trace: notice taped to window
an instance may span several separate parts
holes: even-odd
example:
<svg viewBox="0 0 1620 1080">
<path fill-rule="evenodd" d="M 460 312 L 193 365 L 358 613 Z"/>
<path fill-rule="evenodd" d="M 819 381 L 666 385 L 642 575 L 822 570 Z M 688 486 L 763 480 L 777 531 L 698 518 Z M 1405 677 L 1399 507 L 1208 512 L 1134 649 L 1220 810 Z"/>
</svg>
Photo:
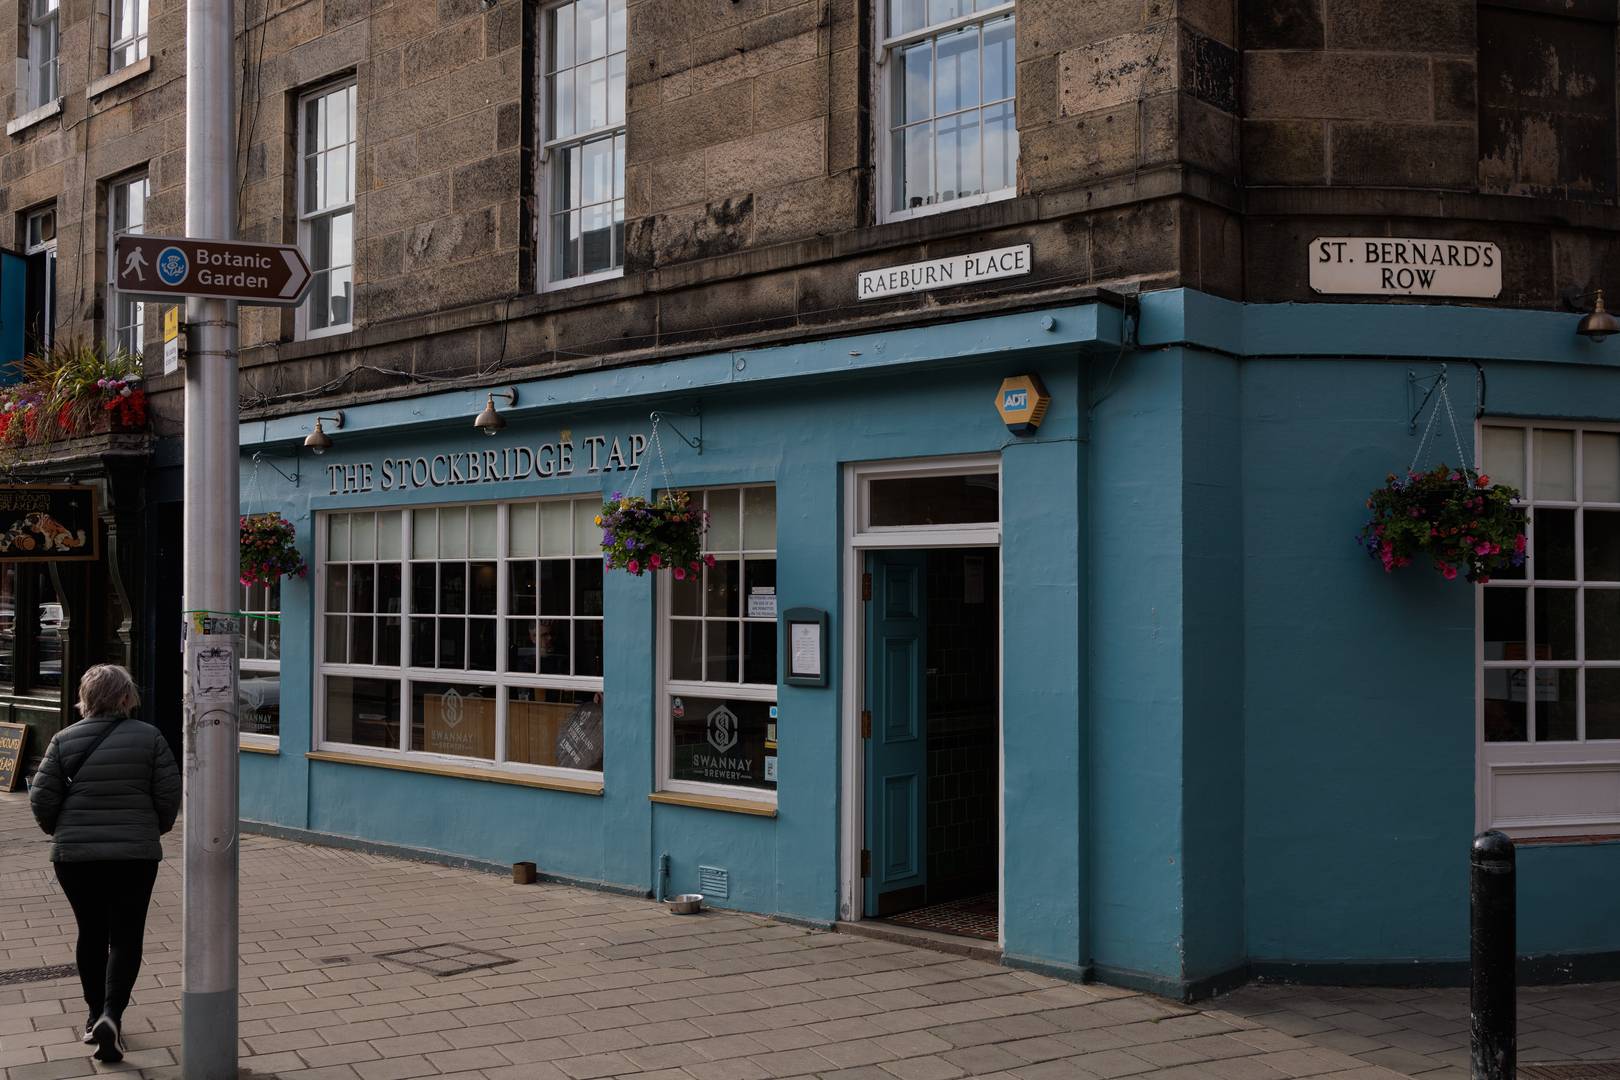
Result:
<svg viewBox="0 0 1620 1080">
<path fill-rule="evenodd" d="M 1502 255 L 1497 245 L 1491 242 L 1415 238 L 1354 237 L 1320 237 L 1311 241 L 1309 259 L 1310 288 L 1323 295 L 1389 295 L 1479 298 L 1497 298 L 1502 288 Z"/>
</svg>

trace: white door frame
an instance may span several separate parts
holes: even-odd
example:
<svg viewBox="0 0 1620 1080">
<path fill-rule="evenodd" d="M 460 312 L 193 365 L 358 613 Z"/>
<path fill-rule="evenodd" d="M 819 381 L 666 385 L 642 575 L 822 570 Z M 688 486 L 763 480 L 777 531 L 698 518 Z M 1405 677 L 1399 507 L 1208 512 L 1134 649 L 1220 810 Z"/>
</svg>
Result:
<svg viewBox="0 0 1620 1080">
<path fill-rule="evenodd" d="M 998 552 L 996 589 L 999 617 L 997 716 L 998 775 L 998 894 L 1005 903 L 1005 769 L 1003 708 L 1006 623 L 1003 595 L 1004 559 L 1000 558 L 1002 516 L 999 499 L 1000 454 L 846 464 L 843 470 L 844 503 L 843 600 L 843 696 L 841 712 L 841 776 L 843 796 L 840 800 L 839 920 L 856 921 L 864 917 L 864 894 L 859 862 L 864 841 L 865 795 L 865 748 L 858 722 L 865 698 L 865 613 L 860 591 L 866 551 L 890 549 L 996 548 Z M 998 480 L 998 522 L 988 524 L 955 526 L 867 527 L 870 480 L 964 474 L 994 474 Z M 998 947 L 1004 947 L 1004 920 L 998 916 Z"/>
</svg>

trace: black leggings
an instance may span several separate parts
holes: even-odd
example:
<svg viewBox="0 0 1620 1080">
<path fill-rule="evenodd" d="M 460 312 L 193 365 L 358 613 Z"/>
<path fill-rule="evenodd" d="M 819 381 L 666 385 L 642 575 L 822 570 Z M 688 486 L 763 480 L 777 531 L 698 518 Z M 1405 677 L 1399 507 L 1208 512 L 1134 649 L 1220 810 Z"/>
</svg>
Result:
<svg viewBox="0 0 1620 1080">
<path fill-rule="evenodd" d="M 54 862 L 55 873 L 74 911 L 79 931 L 76 949 L 76 964 L 91 1018 L 106 1013 L 120 1021 L 140 969 L 147 912 L 159 864 L 157 860 Z"/>
</svg>

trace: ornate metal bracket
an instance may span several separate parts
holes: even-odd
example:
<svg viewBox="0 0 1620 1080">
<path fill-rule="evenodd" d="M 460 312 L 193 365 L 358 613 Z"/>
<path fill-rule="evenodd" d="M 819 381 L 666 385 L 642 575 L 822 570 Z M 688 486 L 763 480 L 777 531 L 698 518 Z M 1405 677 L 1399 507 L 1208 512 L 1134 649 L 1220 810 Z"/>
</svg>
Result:
<svg viewBox="0 0 1620 1080">
<path fill-rule="evenodd" d="M 256 466 L 262 463 L 268 466 L 285 480 L 295 487 L 299 485 L 301 474 L 301 460 L 295 455 L 294 459 L 295 465 L 295 471 L 293 475 L 289 475 L 277 466 L 273 460 L 265 456 L 264 450 L 255 451 L 251 459 Z"/>
<path fill-rule="evenodd" d="M 649 418 L 654 425 L 663 424 L 687 445 L 701 455 L 703 450 L 703 417 L 701 406 L 697 406 L 692 409 L 679 415 L 697 418 L 697 436 L 689 437 L 667 419 L 669 414 L 659 411 L 655 411 L 650 414 Z"/>
</svg>

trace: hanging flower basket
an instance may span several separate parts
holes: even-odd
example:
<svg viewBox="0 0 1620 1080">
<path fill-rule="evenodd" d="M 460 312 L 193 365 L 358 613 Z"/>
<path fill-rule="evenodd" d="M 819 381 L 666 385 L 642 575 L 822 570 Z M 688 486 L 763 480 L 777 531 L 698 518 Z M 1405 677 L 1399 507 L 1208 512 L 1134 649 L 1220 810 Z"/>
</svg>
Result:
<svg viewBox="0 0 1620 1080">
<path fill-rule="evenodd" d="M 656 502 L 615 492 L 594 521 L 603 529 L 601 545 L 608 569 L 624 569 L 637 577 L 649 570 L 669 569 L 677 580 L 682 580 L 705 564 L 713 566 L 714 557 L 701 555 L 702 539 L 708 525 L 708 513 L 692 506 L 690 495 L 682 490 L 663 494 Z"/>
<path fill-rule="evenodd" d="M 1520 492 L 1506 485 L 1493 485 L 1488 476 L 1466 469 L 1454 470 L 1442 463 L 1432 471 L 1387 477 L 1386 486 L 1375 490 L 1365 503 L 1373 515 L 1358 537 L 1370 556 L 1380 561 L 1387 572 L 1411 565 L 1418 557 L 1428 557 L 1443 577 L 1450 581 L 1464 573 L 1468 582 L 1487 582 L 1493 574 L 1524 564 L 1526 553 L 1525 512 L 1512 504 Z"/>
<path fill-rule="evenodd" d="M 305 577 L 307 568 L 295 545 L 295 528 L 291 522 L 275 513 L 266 513 L 240 517 L 240 583 L 245 586 L 273 585 L 283 576 Z"/>
</svg>

